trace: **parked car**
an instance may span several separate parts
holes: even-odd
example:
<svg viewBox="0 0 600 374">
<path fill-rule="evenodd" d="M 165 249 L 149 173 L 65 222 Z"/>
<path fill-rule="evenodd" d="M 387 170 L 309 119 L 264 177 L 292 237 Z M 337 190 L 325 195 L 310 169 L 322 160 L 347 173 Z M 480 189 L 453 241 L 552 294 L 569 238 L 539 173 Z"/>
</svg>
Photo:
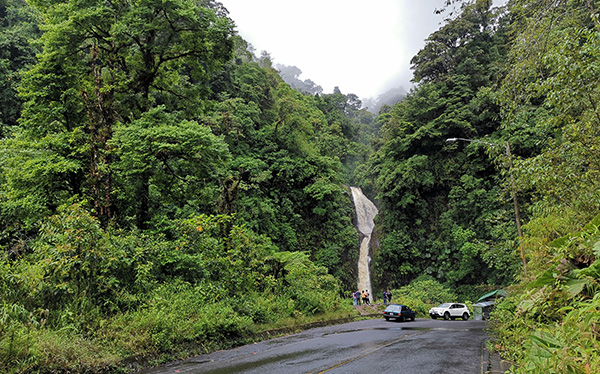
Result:
<svg viewBox="0 0 600 374">
<path fill-rule="evenodd" d="M 414 321 L 416 315 L 415 311 L 411 310 L 408 306 L 399 304 L 389 304 L 383 313 L 384 318 L 388 321 L 391 319 L 398 320 L 403 322 L 407 320 Z"/>
<path fill-rule="evenodd" d="M 468 308 L 465 304 L 455 303 L 444 303 L 436 307 L 429 309 L 429 314 L 432 319 L 437 319 L 438 317 L 442 317 L 446 320 L 460 318 L 467 321 L 470 317 L 471 313 Z"/>
</svg>

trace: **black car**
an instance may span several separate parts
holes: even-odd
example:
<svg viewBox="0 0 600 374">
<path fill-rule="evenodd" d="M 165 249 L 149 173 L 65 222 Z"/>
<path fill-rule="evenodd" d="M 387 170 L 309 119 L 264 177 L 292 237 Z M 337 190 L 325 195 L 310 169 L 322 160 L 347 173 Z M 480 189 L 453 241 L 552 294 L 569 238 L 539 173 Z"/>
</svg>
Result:
<svg viewBox="0 0 600 374">
<path fill-rule="evenodd" d="M 391 319 L 402 321 L 410 320 L 414 322 L 416 313 L 407 306 L 399 304 L 390 304 L 385 310 L 383 315 L 387 322 Z"/>
</svg>

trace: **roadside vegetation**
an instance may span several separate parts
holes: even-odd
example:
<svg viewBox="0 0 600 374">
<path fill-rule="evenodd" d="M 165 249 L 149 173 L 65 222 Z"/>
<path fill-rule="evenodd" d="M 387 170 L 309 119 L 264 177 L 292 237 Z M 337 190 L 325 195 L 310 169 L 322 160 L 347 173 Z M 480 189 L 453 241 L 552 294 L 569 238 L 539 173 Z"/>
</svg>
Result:
<svg viewBox="0 0 600 374">
<path fill-rule="evenodd" d="M 598 344 L 600 257 L 600 200 L 598 196 L 600 113 L 598 109 L 600 73 L 598 66 L 600 54 L 600 25 L 598 18 L 600 3 L 596 1 L 560 1 L 549 7 L 539 2 L 515 1 L 510 9 L 515 18 L 511 30 L 513 36 L 506 75 L 501 90 L 501 101 L 507 130 L 517 134 L 528 132 L 537 134 L 535 139 L 546 144 L 540 151 L 519 160 L 516 170 L 519 188 L 531 195 L 524 237 L 520 242 L 528 260 L 526 272 L 518 272 L 518 282 L 509 288 L 510 296 L 498 306 L 493 316 L 499 351 L 515 363 L 516 373 L 592 373 L 600 371 L 600 361 L 597 354 Z"/>
<path fill-rule="evenodd" d="M 101 372 L 176 359 L 251 342 L 261 331 L 311 322 L 353 316 L 357 313 L 339 298 L 340 284 L 325 268 L 314 265 L 305 253 L 276 251 L 271 241 L 237 225 L 229 225 L 232 218 L 199 216 L 177 222 L 168 241 L 142 235 L 119 235 L 102 229 L 98 221 L 76 204 L 63 210 L 43 226 L 33 254 L 19 261 L 3 262 L 0 287 L 3 297 L 0 313 L 0 369 L 5 372 Z"/>
</svg>

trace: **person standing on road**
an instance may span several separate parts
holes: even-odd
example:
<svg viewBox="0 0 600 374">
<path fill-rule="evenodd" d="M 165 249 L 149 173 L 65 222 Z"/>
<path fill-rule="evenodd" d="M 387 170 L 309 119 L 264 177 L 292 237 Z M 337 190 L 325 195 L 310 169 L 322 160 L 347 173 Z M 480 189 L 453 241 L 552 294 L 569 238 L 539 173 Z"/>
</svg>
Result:
<svg viewBox="0 0 600 374">
<path fill-rule="evenodd" d="M 387 305 L 387 292 L 384 290 L 382 294 L 383 302 L 384 300 L 384 305 Z"/>
<path fill-rule="evenodd" d="M 353 305 L 356 306 L 357 306 L 358 300 L 357 301 L 357 296 L 356 292 L 352 292 L 353 301 Z"/>
<path fill-rule="evenodd" d="M 389 289 L 388 291 L 387 289 L 387 298 L 389 303 L 391 303 L 392 299 L 392 294 Z"/>
</svg>

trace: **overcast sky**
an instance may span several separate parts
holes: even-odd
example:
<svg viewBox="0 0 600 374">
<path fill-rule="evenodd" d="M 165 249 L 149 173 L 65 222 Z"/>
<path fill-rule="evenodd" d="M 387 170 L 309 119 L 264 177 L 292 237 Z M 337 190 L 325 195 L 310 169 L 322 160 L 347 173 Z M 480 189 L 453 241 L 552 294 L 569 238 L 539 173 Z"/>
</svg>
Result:
<svg viewBox="0 0 600 374">
<path fill-rule="evenodd" d="M 389 89 L 401 86 L 408 90 L 411 86 L 410 60 L 424 45 L 424 40 L 442 25 L 443 16 L 434 14 L 434 10 L 442 6 L 444 0 L 376 0 L 371 2 L 363 0 L 220 0 L 229 11 L 240 35 L 254 46 L 258 55 L 263 49 L 270 53 L 275 64 L 294 65 L 303 71 L 301 79 L 310 79 L 323 87 L 325 93 L 331 93 L 336 85 L 344 94 L 353 93 L 362 98 L 375 97 Z"/>
</svg>

